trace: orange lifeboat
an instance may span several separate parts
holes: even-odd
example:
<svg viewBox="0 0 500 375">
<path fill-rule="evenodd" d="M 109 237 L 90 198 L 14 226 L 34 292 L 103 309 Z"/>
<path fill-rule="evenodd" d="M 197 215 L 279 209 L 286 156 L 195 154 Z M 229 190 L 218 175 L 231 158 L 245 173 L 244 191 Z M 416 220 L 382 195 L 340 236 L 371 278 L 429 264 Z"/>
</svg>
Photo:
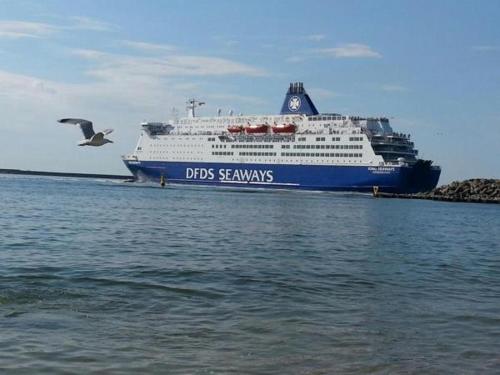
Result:
<svg viewBox="0 0 500 375">
<path fill-rule="evenodd" d="M 248 125 L 244 128 L 247 134 L 265 134 L 268 132 L 269 126 L 270 125 L 265 124 L 261 124 L 259 125 Z"/>
<path fill-rule="evenodd" d="M 292 124 L 281 124 L 279 125 L 274 125 L 272 128 L 273 133 L 277 134 L 281 134 L 286 133 L 284 134 L 291 133 L 295 133 L 296 129 L 296 125 Z"/>
<path fill-rule="evenodd" d="M 229 133 L 233 134 L 240 133 L 243 131 L 243 127 L 241 126 L 235 125 L 233 126 L 229 126 L 228 129 Z"/>
</svg>

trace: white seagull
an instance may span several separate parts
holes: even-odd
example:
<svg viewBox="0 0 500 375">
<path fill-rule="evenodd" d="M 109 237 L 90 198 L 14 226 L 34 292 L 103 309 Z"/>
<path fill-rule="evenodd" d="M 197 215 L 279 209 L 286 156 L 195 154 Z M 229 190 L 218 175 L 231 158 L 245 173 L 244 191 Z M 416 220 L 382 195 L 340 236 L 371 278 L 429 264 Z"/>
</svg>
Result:
<svg viewBox="0 0 500 375">
<path fill-rule="evenodd" d="M 110 134 L 114 129 L 107 129 L 97 133 L 95 133 L 93 129 L 92 122 L 84 119 L 67 118 L 58 120 L 59 123 L 78 125 L 81 129 L 85 138 L 77 144 L 80 146 L 101 146 L 107 143 L 112 143 L 114 142 L 104 137 L 104 135 Z"/>
</svg>

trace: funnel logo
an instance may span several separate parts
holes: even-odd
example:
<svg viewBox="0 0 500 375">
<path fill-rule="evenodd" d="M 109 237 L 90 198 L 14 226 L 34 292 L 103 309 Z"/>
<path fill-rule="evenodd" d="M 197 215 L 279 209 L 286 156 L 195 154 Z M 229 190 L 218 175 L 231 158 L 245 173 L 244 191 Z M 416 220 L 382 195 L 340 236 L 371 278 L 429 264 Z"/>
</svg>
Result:
<svg viewBox="0 0 500 375">
<path fill-rule="evenodd" d="M 299 97 L 295 96 L 291 97 L 288 103 L 288 106 L 289 110 L 294 112 L 298 110 L 299 109 L 301 105 L 301 101 Z"/>
</svg>

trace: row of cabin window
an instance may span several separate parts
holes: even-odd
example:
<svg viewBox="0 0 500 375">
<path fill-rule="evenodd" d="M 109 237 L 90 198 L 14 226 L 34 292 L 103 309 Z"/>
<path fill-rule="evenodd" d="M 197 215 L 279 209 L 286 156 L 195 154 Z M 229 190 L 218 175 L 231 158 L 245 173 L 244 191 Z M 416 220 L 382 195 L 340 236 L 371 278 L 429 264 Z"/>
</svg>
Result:
<svg viewBox="0 0 500 375">
<path fill-rule="evenodd" d="M 192 120 L 182 120 L 178 121 L 178 124 L 187 125 L 192 127 L 196 127 L 202 124 L 209 124 L 211 128 L 215 126 L 222 127 L 237 123 L 246 124 L 250 122 L 259 122 L 257 123 L 266 122 L 282 122 L 280 121 L 289 122 L 301 119 L 299 118 L 288 118 L 290 117 L 283 118 L 266 117 L 254 118 L 244 118 L 234 116 L 230 120 L 226 118 L 222 119 L 215 119 L 211 118 Z"/>
<path fill-rule="evenodd" d="M 212 152 L 212 155 L 233 155 L 233 152 L 225 151 L 216 151 Z"/>
<path fill-rule="evenodd" d="M 349 137 L 349 141 L 363 141 L 363 137 Z"/>
<path fill-rule="evenodd" d="M 230 148 L 262 148 L 267 149 L 267 148 L 271 149 L 275 146 L 271 144 L 263 144 L 265 145 L 259 144 L 235 144 L 230 146 L 232 147 Z"/>
<path fill-rule="evenodd" d="M 316 137 L 316 141 L 326 141 L 326 137 Z M 332 141 L 340 141 L 341 138 L 339 137 L 332 137 Z M 306 137 L 300 137 L 299 136 L 298 141 L 306 141 Z M 360 140 L 362 140 L 361 138 Z"/>
<path fill-rule="evenodd" d="M 264 135 L 242 135 L 238 136 L 237 141 L 238 142 L 270 142 L 274 143 L 279 142 L 277 143 L 284 142 L 295 142 L 295 135 L 273 134 L 266 134 Z"/>
<path fill-rule="evenodd" d="M 274 152 L 240 152 L 239 155 L 242 156 L 276 156 L 276 153 Z"/>
<path fill-rule="evenodd" d="M 362 153 L 281 153 L 281 156 L 292 157 L 362 157 Z"/>
<path fill-rule="evenodd" d="M 295 149 L 362 149 L 364 145 L 293 145 L 294 150 Z M 288 145 L 284 145 L 283 144 L 282 148 L 290 148 L 288 147 L 283 147 Z"/>
<path fill-rule="evenodd" d="M 212 145 L 212 148 L 226 148 L 226 145 L 221 145 L 215 144 L 217 145 Z"/>
<path fill-rule="evenodd" d="M 271 135 L 258 135 L 256 136 L 239 136 L 239 138 L 235 141 L 239 143 L 264 142 L 276 143 L 291 142 L 295 142 L 295 138 L 293 136 Z"/>
<path fill-rule="evenodd" d="M 339 120 L 345 120 L 348 118 L 345 116 L 311 116 L 307 118 L 311 121 L 322 121 Z"/>
<path fill-rule="evenodd" d="M 192 123 L 180 121 L 179 123 L 182 125 L 187 125 L 189 126 L 184 126 L 182 127 L 183 131 L 185 129 L 191 130 L 196 129 L 201 125 L 198 123 Z M 224 124 L 212 124 L 214 123 L 210 124 L 204 125 L 204 129 L 208 129 L 208 128 L 212 129 L 223 128 L 228 125 L 228 123 Z"/>
<path fill-rule="evenodd" d="M 196 144 L 192 143 L 188 144 L 182 143 L 183 144 L 177 143 L 166 144 L 164 143 L 153 143 L 149 146 L 152 148 L 164 148 L 183 147 L 203 147 L 206 145 L 204 144 Z"/>
</svg>

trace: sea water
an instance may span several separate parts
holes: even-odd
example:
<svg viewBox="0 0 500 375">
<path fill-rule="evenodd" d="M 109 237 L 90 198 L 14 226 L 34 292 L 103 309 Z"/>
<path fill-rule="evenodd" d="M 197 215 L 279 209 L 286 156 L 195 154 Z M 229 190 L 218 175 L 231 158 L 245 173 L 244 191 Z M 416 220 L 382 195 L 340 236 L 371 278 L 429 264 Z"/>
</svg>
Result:
<svg viewBox="0 0 500 375">
<path fill-rule="evenodd" d="M 260 374 L 427 373 L 500 373 L 500 206 L 375 198 L 368 195 L 169 186 L 163 189 L 157 186 L 99 180 L 0 176 L 0 372 L 18 374 Z"/>
</svg>

